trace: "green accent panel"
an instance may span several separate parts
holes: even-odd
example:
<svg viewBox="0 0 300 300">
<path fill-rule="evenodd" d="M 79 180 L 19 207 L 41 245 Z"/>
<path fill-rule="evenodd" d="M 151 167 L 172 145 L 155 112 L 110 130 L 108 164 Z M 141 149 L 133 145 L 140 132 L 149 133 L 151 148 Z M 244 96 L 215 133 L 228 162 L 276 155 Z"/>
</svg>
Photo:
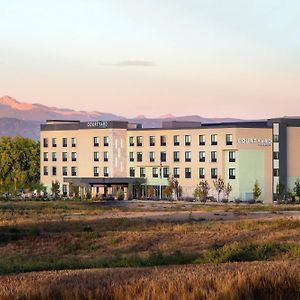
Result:
<svg viewBox="0 0 300 300">
<path fill-rule="evenodd" d="M 166 178 L 153 178 L 152 175 L 152 167 L 146 167 L 145 170 L 147 182 L 147 185 L 168 185 L 168 179 Z"/>
<path fill-rule="evenodd" d="M 239 184 L 239 179 L 238 181 L 239 175 L 239 167 L 238 163 L 239 159 L 239 151 L 235 151 L 236 157 L 236 162 L 229 162 L 229 152 L 231 151 L 226 150 L 224 151 L 225 165 L 225 174 L 224 179 L 226 184 L 229 182 L 232 187 L 232 191 L 229 197 L 231 199 L 233 199 L 240 198 L 240 194 L 239 189 L 240 191 Z M 236 172 L 236 179 L 229 179 L 229 168 L 235 168 Z"/>
<path fill-rule="evenodd" d="M 168 184 L 168 180 L 165 178 L 160 179 L 158 178 L 147 178 L 147 185 L 162 185 L 167 186 Z"/>
<path fill-rule="evenodd" d="M 259 199 L 262 200 L 264 199 L 265 189 L 265 155 L 264 150 L 239 150 L 239 173 L 237 174 L 239 182 L 240 196 L 241 200 L 247 200 L 248 197 L 250 197 L 256 180 L 257 179 L 262 192 Z"/>
</svg>

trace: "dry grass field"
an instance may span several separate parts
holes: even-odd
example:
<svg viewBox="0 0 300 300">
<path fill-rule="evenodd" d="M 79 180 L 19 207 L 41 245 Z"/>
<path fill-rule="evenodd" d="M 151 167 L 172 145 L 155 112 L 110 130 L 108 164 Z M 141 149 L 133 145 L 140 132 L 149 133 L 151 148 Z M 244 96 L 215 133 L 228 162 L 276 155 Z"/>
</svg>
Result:
<svg viewBox="0 0 300 300">
<path fill-rule="evenodd" d="M 0 202 L 0 299 L 110 299 L 288 299 L 298 299 L 300 294 L 300 239 L 300 221 L 297 215 L 283 213 L 287 211 L 299 211 L 298 207 L 278 206 L 274 207 L 254 206 L 182 204 L 133 203 L 129 206 L 93 203 L 67 202 L 8 202 Z M 185 211 L 185 218 L 160 218 L 159 212 L 175 213 Z M 150 218 L 143 217 L 150 213 L 158 213 Z M 223 217 L 230 212 L 232 218 Z M 194 217 L 197 213 L 201 213 L 198 218 Z M 258 212 L 268 214 L 254 215 Z"/>
<path fill-rule="evenodd" d="M 132 269 L 104 269 L 42 272 L 1 277 L 0 298 L 4 300 L 19 299 L 63 299 L 67 300 L 80 299 L 103 299 L 128 300 L 135 299 L 146 300 L 151 299 L 168 300 L 191 300 L 196 299 L 219 300 L 230 299 L 234 300 L 245 299 L 268 299 L 273 300 L 300 299 L 300 261 L 296 262 L 264 262 L 242 263 L 195 265 Z"/>
</svg>

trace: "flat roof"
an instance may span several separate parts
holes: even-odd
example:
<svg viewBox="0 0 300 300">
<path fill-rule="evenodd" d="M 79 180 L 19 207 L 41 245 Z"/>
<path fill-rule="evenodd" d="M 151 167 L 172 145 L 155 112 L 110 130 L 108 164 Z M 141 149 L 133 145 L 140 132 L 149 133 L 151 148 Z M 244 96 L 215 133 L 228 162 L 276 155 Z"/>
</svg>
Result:
<svg viewBox="0 0 300 300">
<path fill-rule="evenodd" d="M 86 122 L 61 120 L 49 120 L 46 124 L 41 124 L 40 131 L 62 131 L 71 130 L 94 129 L 106 129 L 110 128 L 115 129 L 126 129 L 130 131 L 165 130 L 181 130 L 215 128 L 268 128 L 272 126 L 269 121 L 246 121 L 228 122 L 210 123 L 206 123 L 183 121 L 173 121 L 163 122 L 161 127 L 142 128 L 139 124 L 134 124 L 127 121 L 94 121 Z"/>
<path fill-rule="evenodd" d="M 204 123 L 192 121 L 180 121 L 176 120 L 170 121 L 163 121 L 161 127 L 155 127 L 143 128 L 140 124 L 134 123 L 130 123 L 127 121 L 99 121 L 81 122 L 77 120 L 47 120 L 47 123 L 41 124 L 40 131 L 60 131 L 71 130 L 94 129 L 105 129 L 109 128 L 114 129 L 126 129 L 130 131 L 138 131 L 161 130 L 179 130 L 217 128 L 268 128 L 272 127 L 272 124 L 276 122 L 290 126 L 300 127 L 300 117 L 294 116 L 285 116 L 278 118 L 273 118 L 266 120 L 240 121 L 230 122 Z"/>
</svg>

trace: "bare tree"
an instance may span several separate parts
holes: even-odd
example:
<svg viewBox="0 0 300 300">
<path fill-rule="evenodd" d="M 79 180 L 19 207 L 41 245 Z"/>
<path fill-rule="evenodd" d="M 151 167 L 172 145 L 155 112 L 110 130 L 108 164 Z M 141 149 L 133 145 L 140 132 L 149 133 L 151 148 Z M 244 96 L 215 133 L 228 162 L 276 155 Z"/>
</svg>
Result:
<svg viewBox="0 0 300 300">
<path fill-rule="evenodd" d="M 232 187 L 228 181 L 227 185 L 224 186 L 224 194 L 226 198 L 226 200 L 229 200 L 230 193 L 232 192 Z"/>
<path fill-rule="evenodd" d="M 225 187 L 225 183 L 223 179 L 220 177 L 218 177 L 218 179 L 213 181 L 214 186 L 218 194 L 217 202 L 218 201 L 219 203 L 220 197 L 221 192 L 223 192 Z"/>
</svg>

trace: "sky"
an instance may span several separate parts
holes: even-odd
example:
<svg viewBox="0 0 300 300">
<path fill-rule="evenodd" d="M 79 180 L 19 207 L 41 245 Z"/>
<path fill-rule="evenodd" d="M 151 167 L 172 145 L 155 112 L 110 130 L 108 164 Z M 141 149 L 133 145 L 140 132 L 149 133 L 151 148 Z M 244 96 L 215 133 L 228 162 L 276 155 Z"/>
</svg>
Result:
<svg viewBox="0 0 300 300">
<path fill-rule="evenodd" d="M 154 117 L 169 113 L 178 116 L 195 114 L 207 117 L 265 118 L 287 115 L 300 115 L 300 2 L 294 0 L 126 0 L 0 0 L 0 96 L 9 95 L 21 101 L 80 110 L 110 112 L 129 117 L 140 115 Z"/>
</svg>

